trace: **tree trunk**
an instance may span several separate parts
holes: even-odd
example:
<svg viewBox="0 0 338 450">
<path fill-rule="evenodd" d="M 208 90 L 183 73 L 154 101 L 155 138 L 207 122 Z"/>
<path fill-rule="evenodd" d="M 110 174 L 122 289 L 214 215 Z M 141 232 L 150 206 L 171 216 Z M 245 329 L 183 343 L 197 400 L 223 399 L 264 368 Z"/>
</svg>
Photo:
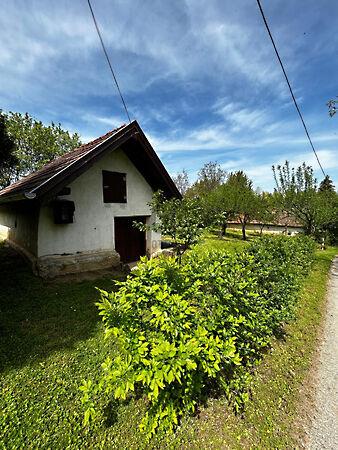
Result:
<svg viewBox="0 0 338 450">
<path fill-rule="evenodd" d="M 246 224 L 244 221 L 242 224 L 242 239 L 245 240 L 246 240 Z"/>
<path fill-rule="evenodd" d="M 223 222 L 225 223 L 222 223 L 221 235 L 222 237 L 226 235 L 227 223 L 228 222 Z"/>
</svg>

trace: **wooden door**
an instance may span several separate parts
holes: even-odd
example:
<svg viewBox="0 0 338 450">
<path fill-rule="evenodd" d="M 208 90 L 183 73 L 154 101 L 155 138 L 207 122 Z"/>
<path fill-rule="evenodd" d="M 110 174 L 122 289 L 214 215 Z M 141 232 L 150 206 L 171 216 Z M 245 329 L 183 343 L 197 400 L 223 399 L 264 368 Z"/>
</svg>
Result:
<svg viewBox="0 0 338 450">
<path fill-rule="evenodd" d="M 115 217 L 115 250 L 120 254 L 121 262 L 127 263 L 136 261 L 146 254 L 146 236 L 145 231 L 140 231 L 132 225 L 134 221 L 145 223 L 146 217 L 142 216 L 133 216 L 129 217 Z"/>
</svg>

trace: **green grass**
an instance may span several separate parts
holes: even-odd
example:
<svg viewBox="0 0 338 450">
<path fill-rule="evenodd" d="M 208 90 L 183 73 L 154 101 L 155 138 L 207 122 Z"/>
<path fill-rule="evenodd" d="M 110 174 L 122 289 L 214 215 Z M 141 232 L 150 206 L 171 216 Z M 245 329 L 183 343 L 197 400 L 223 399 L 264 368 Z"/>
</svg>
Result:
<svg viewBox="0 0 338 450">
<path fill-rule="evenodd" d="M 199 252 L 203 252 L 213 250 L 224 250 L 232 252 L 241 250 L 247 246 L 251 241 L 257 237 L 257 234 L 248 232 L 247 236 L 247 240 L 245 241 L 242 240 L 242 232 L 235 230 L 228 231 L 224 237 L 220 238 L 217 230 L 213 230 L 208 232 L 204 233 L 201 243 L 197 244 L 194 249 Z"/>
<path fill-rule="evenodd" d="M 86 448 L 104 448 L 137 449 L 146 447 L 144 437 L 138 430 L 138 423 L 145 410 L 143 399 L 129 401 L 118 406 L 104 398 L 99 401 L 100 418 L 97 424 L 89 430 L 82 426 L 83 411 L 78 388 L 83 379 L 96 378 L 106 353 L 115 353 L 103 342 L 103 329 L 94 303 L 99 298 L 95 286 L 106 289 L 114 289 L 114 282 L 107 278 L 92 281 L 47 283 L 33 276 L 23 262 L 9 250 L 0 246 L 0 449 L 35 448 L 71 449 Z M 337 248 L 318 253 L 315 265 L 303 289 L 296 321 L 286 327 L 286 340 L 274 342 L 274 351 L 268 354 L 258 369 L 252 389 L 252 398 L 243 417 L 235 416 L 222 399 L 210 400 L 208 407 L 202 410 L 200 416 L 186 420 L 174 438 L 161 443 L 153 441 L 147 448 L 199 448 L 293 448 L 298 431 L 292 429 L 299 402 L 299 389 L 308 371 L 322 312 L 328 268 Z M 212 234 L 206 236 L 199 249 L 216 248 L 239 250 L 245 246 L 236 233 L 221 241 Z"/>
<path fill-rule="evenodd" d="M 316 346 L 321 321 L 324 310 L 326 289 L 328 272 L 333 258 L 338 252 L 338 247 L 330 248 L 325 251 L 318 251 L 313 267 L 301 290 L 295 321 L 285 326 L 285 334 L 283 338 L 272 343 L 272 351 L 268 353 L 256 371 L 253 383 L 251 387 L 251 398 L 243 416 L 239 416 L 230 411 L 224 399 L 211 400 L 198 419 L 192 419 L 181 433 L 181 446 L 190 449 L 207 448 L 254 449 L 252 448 L 268 449 L 298 448 L 304 432 L 304 422 L 305 416 L 302 410 L 311 396 L 311 390 L 312 386 L 307 384 L 310 378 L 309 371 Z"/>
</svg>

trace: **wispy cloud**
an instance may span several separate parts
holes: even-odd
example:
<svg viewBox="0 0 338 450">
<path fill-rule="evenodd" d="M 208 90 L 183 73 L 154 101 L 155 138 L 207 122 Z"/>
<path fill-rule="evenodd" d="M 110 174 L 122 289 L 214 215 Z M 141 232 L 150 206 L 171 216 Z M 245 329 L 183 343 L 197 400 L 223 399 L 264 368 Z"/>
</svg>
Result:
<svg viewBox="0 0 338 450">
<path fill-rule="evenodd" d="M 286 158 L 296 161 L 300 158 L 315 164 L 281 72 L 254 2 L 247 0 L 239 2 L 215 0 L 174 0 L 170 2 L 131 0 L 116 1 L 100 0 L 93 4 L 107 47 L 132 116 L 137 118 L 169 169 L 175 171 L 187 167 L 193 177 L 201 165 L 211 159 L 217 159 L 228 170 L 245 169 L 260 183 L 269 186 L 270 165 Z M 7 110 L 28 111 L 42 120 L 60 122 L 69 129 L 79 131 L 84 142 L 126 121 L 121 103 L 116 93 L 85 1 L 15 0 L 6 3 L 0 16 L 0 107 Z M 328 119 L 324 103 L 337 93 L 335 76 L 338 66 L 336 55 L 338 35 L 332 32 L 338 27 L 338 4 L 325 0 L 325 7 L 319 8 L 317 0 L 266 2 L 265 8 L 276 42 L 322 161 L 334 178 L 338 178 L 334 155 L 338 144 L 337 121 Z"/>
</svg>

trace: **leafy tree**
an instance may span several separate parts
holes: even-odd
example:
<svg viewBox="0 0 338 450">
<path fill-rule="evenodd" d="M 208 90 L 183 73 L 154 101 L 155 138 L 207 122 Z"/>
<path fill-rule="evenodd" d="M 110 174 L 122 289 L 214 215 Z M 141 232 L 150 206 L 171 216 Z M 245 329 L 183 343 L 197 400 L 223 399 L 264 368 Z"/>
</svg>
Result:
<svg viewBox="0 0 338 450">
<path fill-rule="evenodd" d="M 182 256 L 187 249 L 198 242 L 203 229 L 202 211 L 199 200 L 184 197 L 183 199 L 173 198 L 168 200 L 163 196 L 162 192 L 156 192 L 153 196 L 150 206 L 152 212 L 158 219 L 155 223 L 149 226 L 142 224 L 134 224 L 140 229 L 150 228 L 167 236 L 171 239 L 176 251 L 180 264 Z"/>
<path fill-rule="evenodd" d="M 290 167 L 289 163 L 287 160 L 284 165 L 272 168 L 277 188 L 276 190 L 280 208 L 284 211 L 294 216 L 304 227 L 306 234 L 313 234 L 315 230 L 316 217 L 317 213 L 317 181 L 314 176 L 312 167 L 308 166 L 304 163 L 296 169 Z"/>
<path fill-rule="evenodd" d="M 228 183 L 223 183 L 216 188 L 208 194 L 203 197 L 201 201 L 203 212 L 204 217 L 204 221 L 207 226 L 216 225 L 220 227 L 220 237 L 225 236 L 227 227 L 228 221 L 234 218 L 235 213 L 232 208 L 234 203 L 232 198 L 233 192 Z"/>
<path fill-rule="evenodd" d="M 319 189 L 320 192 L 335 192 L 335 188 L 331 179 L 328 174 L 325 177 L 320 184 Z"/>
<path fill-rule="evenodd" d="M 173 177 L 173 181 L 174 181 L 180 193 L 184 196 L 188 190 L 190 186 L 190 184 L 188 174 L 186 170 L 184 168 L 181 172 L 177 173 L 177 175 Z"/>
<path fill-rule="evenodd" d="M 215 189 L 221 185 L 224 181 L 226 177 L 226 173 L 217 162 L 207 162 L 198 173 L 198 177 L 196 181 L 186 193 L 191 197 L 201 197 L 208 194 Z"/>
<path fill-rule="evenodd" d="M 264 227 L 269 224 L 274 223 L 276 216 L 277 212 L 274 208 L 272 196 L 267 193 L 263 192 L 257 195 L 256 200 L 256 209 L 254 217 L 259 223 L 260 229 L 260 234 L 262 235 Z"/>
<path fill-rule="evenodd" d="M 0 114 L 4 121 L 8 134 L 15 144 L 15 149 L 14 154 L 16 158 L 16 163 L 12 164 L 8 167 L 3 175 L 9 182 L 13 182 L 33 171 L 40 169 L 45 164 L 59 156 L 73 149 L 81 144 L 78 133 L 73 134 L 62 129 L 60 124 L 54 124 L 53 122 L 48 126 L 37 120 L 31 117 L 28 113 L 24 114 L 12 112 L 6 113 L 1 111 Z"/>
<path fill-rule="evenodd" d="M 242 225 L 242 234 L 243 240 L 246 240 L 246 225 L 250 220 L 254 219 L 257 214 L 258 207 L 257 194 L 253 191 L 252 182 L 243 171 L 238 171 L 230 174 L 227 181 L 228 205 L 228 209 L 234 217 L 238 218 Z"/>
<path fill-rule="evenodd" d="M 328 229 L 335 220 L 336 212 L 336 200 L 337 194 L 330 189 L 325 189 L 332 184 L 324 179 L 322 185 L 322 190 L 318 190 L 317 185 L 317 181 L 314 176 L 312 167 L 308 166 L 304 163 L 296 169 L 290 167 L 289 163 L 287 160 L 284 165 L 275 167 L 273 165 L 273 170 L 277 188 L 276 193 L 278 202 L 282 211 L 287 212 L 298 220 L 303 225 L 306 234 L 311 234 L 318 237 Z"/>
<path fill-rule="evenodd" d="M 0 189 L 4 188 L 10 184 L 10 178 L 8 174 L 12 167 L 18 163 L 17 158 L 14 153 L 15 149 L 15 145 L 14 142 L 8 134 L 6 128 L 4 116 L 0 114 Z"/>
</svg>

